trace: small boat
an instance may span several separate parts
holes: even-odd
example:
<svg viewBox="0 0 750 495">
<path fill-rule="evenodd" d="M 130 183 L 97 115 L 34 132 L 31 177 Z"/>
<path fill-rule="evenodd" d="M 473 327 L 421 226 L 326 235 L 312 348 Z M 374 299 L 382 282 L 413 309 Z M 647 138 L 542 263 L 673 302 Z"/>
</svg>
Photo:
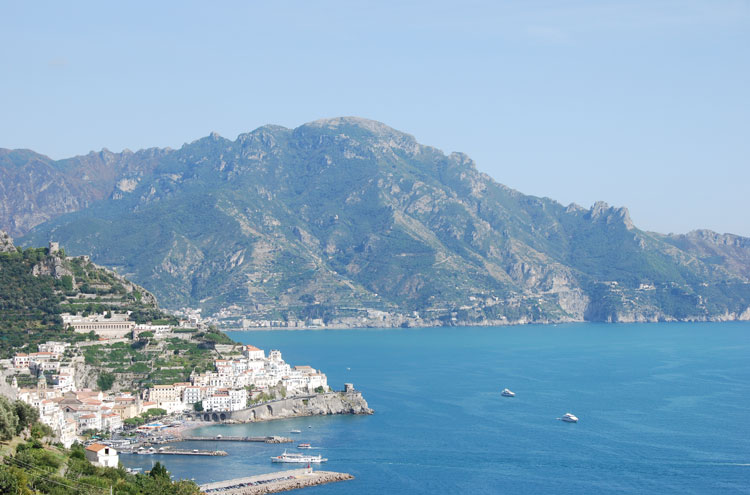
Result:
<svg viewBox="0 0 750 495">
<path fill-rule="evenodd" d="M 298 429 L 294 429 L 290 431 L 290 433 L 295 434 L 300 434 L 301 432 L 302 431 Z"/>
<path fill-rule="evenodd" d="M 565 422 L 576 423 L 578 422 L 578 418 L 574 415 L 571 413 L 566 413 L 563 417 L 559 418 L 560 420 Z"/>
<path fill-rule="evenodd" d="M 311 429 L 313 427 L 310 425 L 308 425 L 308 429 Z"/>
<path fill-rule="evenodd" d="M 271 457 L 271 461 L 274 463 L 320 463 L 328 461 L 320 455 L 315 456 L 298 453 L 288 453 L 285 449 L 284 453 L 278 456 Z"/>
<path fill-rule="evenodd" d="M 502 390 L 501 395 L 505 397 L 514 397 L 515 395 L 516 394 L 507 388 L 506 388 Z"/>
<path fill-rule="evenodd" d="M 310 443 L 301 443 L 296 447 L 299 449 L 312 449 L 312 447 Z"/>
</svg>

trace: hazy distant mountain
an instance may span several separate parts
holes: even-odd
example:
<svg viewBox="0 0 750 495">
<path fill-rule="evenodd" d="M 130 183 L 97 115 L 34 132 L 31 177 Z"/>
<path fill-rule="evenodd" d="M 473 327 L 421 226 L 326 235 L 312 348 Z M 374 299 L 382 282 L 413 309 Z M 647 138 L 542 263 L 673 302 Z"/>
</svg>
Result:
<svg viewBox="0 0 750 495">
<path fill-rule="evenodd" d="M 292 130 L 268 125 L 230 141 L 215 134 L 175 149 L 155 149 L 117 154 L 105 151 L 56 162 L 28 151 L 3 151 L 0 155 L 2 213 L 0 227 L 21 235 L 34 226 L 23 242 L 37 244 L 56 239 L 71 253 L 90 253 L 97 263 L 109 265 L 156 293 L 164 306 L 199 305 L 211 311 L 234 304 L 239 313 L 270 319 L 349 318 L 344 324 L 373 323 L 384 311 L 398 316 L 385 318 L 382 324 L 470 323 L 579 320 L 620 321 L 671 319 L 732 319 L 750 317 L 750 239 L 702 231 L 682 236 L 668 236 L 641 231 L 633 225 L 626 210 L 598 203 L 589 209 L 521 194 L 478 172 L 467 155 L 443 153 L 381 123 L 357 118 L 320 119 Z"/>
</svg>

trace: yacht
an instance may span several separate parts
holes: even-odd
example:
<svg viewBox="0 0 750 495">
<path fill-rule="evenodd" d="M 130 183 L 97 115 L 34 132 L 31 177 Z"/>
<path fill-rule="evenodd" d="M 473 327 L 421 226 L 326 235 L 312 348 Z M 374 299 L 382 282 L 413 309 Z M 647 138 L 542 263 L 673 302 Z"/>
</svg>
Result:
<svg viewBox="0 0 750 495">
<path fill-rule="evenodd" d="M 296 447 L 299 449 L 312 449 L 312 447 L 310 443 L 301 443 Z"/>
<path fill-rule="evenodd" d="M 562 421 L 567 422 L 574 423 L 578 422 L 578 418 L 574 415 L 571 413 L 567 413 L 560 418 L 558 418 Z"/>
<path fill-rule="evenodd" d="M 301 432 L 302 431 L 298 429 L 294 429 L 290 431 L 290 433 L 295 434 L 300 434 Z"/>
<path fill-rule="evenodd" d="M 506 388 L 502 390 L 501 395 L 505 397 L 514 397 L 515 395 L 515 393 L 511 391 L 507 388 Z"/>
<path fill-rule="evenodd" d="M 298 453 L 288 453 L 285 449 L 284 453 L 278 456 L 271 457 L 271 461 L 274 463 L 320 463 L 328 461 L 320 455 L 315 456 Z"/>
</svg>

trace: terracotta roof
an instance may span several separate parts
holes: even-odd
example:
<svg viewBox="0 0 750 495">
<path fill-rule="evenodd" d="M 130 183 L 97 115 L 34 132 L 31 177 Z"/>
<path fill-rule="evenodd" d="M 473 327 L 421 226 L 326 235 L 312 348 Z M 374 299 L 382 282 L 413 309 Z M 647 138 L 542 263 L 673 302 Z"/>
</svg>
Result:
<svg viewBox="0 0 750 495">
<path fill-rule="evenodd" d="M 248 345 L 244 348 L 248 351 L 259 351 L 262 350 L 256 347 L 251 345 Z"/>
<path fill-rule="evenodd" d="M 97 452 L 107 447 L 105 446 L 107 445 L 99 444 L 93 444 L 89 446 L 85 449 L 93 452 Z"/>
</svg>

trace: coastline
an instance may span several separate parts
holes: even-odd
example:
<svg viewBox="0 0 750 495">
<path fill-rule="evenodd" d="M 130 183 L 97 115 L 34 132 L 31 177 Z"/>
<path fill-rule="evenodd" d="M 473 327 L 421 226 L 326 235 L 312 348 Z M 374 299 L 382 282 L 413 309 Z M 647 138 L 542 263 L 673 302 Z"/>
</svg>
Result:
<svg viewBox="0 0 750 495">
<path fill-rule="evenodd" d="M 330 392 L 308 396 L 302 396 L 290 397 L 256 405 L 235 411 L 228 411 L 221 414 L 210 412 L 194 412 L 192 418 L 197 418 L 195 428 L 202 426 L 218 424 L 239 424 L 261 422 L 299 417 L 342 415 L 370 415 L 374 413 L 360 392 L 356 390 L 350 390 L 345 392 Z"/>
<path fill-rule="evenodd" d="M 359 325 L 355 324 L 333 324 L 324 326 L 314 325 L 289 327 L 283 326 L 239 327 L 220 327 L 220 331 L 227 332 L 302 331 L 317 330 L 321 331 L 330 330 L 356 330 L 365 329 L 377 330 L 442 328 L 463 327 L 508 327 L 528 325 L 545 325 L 550 326 L 568 324 L 584 323 L 613 325 L 620 324 L 653 324 L 676 323 L 722 323 L 745 322 L 750 321 L 750 310 L 740 314 L 725 314 L 702 318 L 688 318 L 680 319 L 668 317 L 640 318 L 621 318 L 604 321 L 573 319 L 533 321 L 508 321 L 454 322 L 450 324 L 444 324 L 440 322 L 428 322 L 417 324 L 402 325 L 374 324 Z"/>
</svg>

